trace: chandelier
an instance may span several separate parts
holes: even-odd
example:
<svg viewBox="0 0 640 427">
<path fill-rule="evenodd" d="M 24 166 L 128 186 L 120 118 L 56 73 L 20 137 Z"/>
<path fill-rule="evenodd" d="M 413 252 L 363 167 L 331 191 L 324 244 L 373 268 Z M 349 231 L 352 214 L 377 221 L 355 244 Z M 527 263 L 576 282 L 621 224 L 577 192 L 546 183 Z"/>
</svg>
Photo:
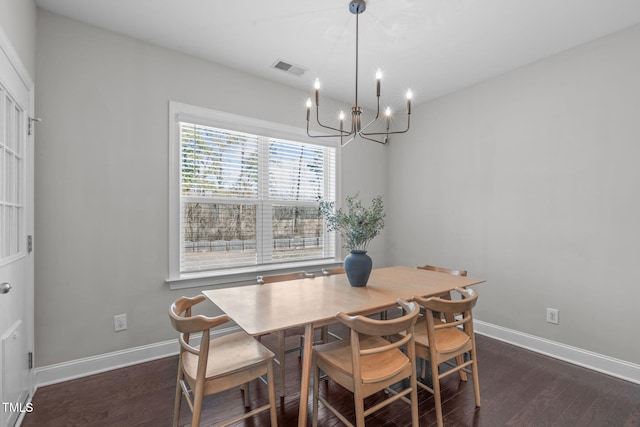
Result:
<svg viewBox="0 0 640 427">
<path fill-rule="evenodd" d="M 339 116 L 339 127 L 334 127 L 323 124 L 320 120 L 319 106 L 320 90 L 319 78 L 315 80 L 315 99 L 316 121 L 319 126 L 330 131 L 328 134 L 314 135 L 310 134 L 310 117 L 313 104 L 310 97 L 306 103 L 307 136 L 314 138 L 339 137 L 343 147 L 357 137 L 383 144 L 388 144 L 390 135 L 408 132 L 410 126 L 411 104 L 412 93 L 409 89 L 406 94 L 407 102 L 407 120 L 406 129 L 393 131 L 390 130 L 392 115 L 390 107 L 385 108 L 384 119 L 380 120 L 380 98 L 382 73 L 379 68 L 376 73 L 376 86 L 377 108 L 375 116 L 372 120 L 363 125 L 363 110 L 358 103 L 358 16 L 366 10 L 366 0 L 352 0 L 349 4 L 349 11 L 356 16 L 356 38 L 355 61 L 355 100 L 354 105 L 351 109 L 351 127 L 346 129 L 344 122 L 345 116 L 342 110 Z M 387 129 L 383 131 L 366 131 L 375 127 L 380 130 L 381 126 Z M 375 123 L 381 123 L 381 125 L 371 126 Z"/>
</svg>

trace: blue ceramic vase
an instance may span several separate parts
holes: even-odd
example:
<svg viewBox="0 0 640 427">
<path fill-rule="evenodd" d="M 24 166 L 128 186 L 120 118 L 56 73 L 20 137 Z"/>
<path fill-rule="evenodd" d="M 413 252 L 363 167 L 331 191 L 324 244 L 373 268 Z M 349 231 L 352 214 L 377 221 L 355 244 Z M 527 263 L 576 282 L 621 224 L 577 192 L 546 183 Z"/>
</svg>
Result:
<svg viewBox="0 0 640 427">
<path fill-rule="evenodd" d="M 352 250 L 350 254 L 344 259 L 344 268 L 348 279 L 351 286 L 358 287 L 366 286 L 369 277 L 372 269 L 372 259 L 367 254 L 365 250 Z"/>
</svg>

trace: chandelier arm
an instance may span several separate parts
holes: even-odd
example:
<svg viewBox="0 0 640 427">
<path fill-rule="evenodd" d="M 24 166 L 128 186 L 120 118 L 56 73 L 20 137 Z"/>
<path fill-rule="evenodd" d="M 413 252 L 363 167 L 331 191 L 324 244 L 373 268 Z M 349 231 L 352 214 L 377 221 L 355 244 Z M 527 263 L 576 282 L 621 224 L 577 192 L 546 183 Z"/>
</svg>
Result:
<svg viewBox="0 0 640 427">
<path fill-rule="evenodd" d="M 337 134 L 331 135 L 322 134 L 316 135 L 312 135 L 309 130 L 308 128 L 307 130 L 307 136 L 313 138 L 344 138 L 345 136 L 346 135 L 335 135 Z M 348 134 L 347 136 L 351 135 L 352 134 Z"/>
<path fill-rule="evenodd" d="M 363 127 L 361 129 L 360 134 L 367 134 L 363 131 L 365 130 L 371 125 L 375 122 L 376 122 L 379 117 L 379 115 L 375 115 L 377 116 L 373 119 Z"/>
<path fill-rule="evenodd" d="M 360 135 L 372 136 L 379 135 L 389 135 L 406 133 L 410 128 L 410 115 L 408 115 L 407 120 L 407 125 L 406 129 L 399 131 L 376 132 L 368 133 L 361 132 Z"/>
<path fill-rule="evenodd" d="M 324 128 L 332 130 L 341 134 L 335 136 L 346 135 L 350 135 L 350 132 L 322 124 L 319 119 L 319 109 L 320 108 L 316 107 L 316 120 L 318 125 Z"/>
<path fill-rule="evenodd" d="M 376 139 L 366 136 L 366 134 L 361 133 L 357 134 L 362 138 L 371 141 L 376 142 L 380 144 L 384 145 L 388 144 L 388 139 L 385 137 L 383 141 L 380 141 Z M 384 135 L 386 134 L 382 133 L 380 134 Z"/>
<path fill-rule="evenodd" d="M 309 122 L 307 120 L 307 125 L 306 130 L 307 136 L 311 137 L 312 138 L 343 138 L 345 135 L 341 134 L 325 135 L 327 134 L 313 135 L 310 132 Z M 353 132 L 349 132 L 351 133 L 347 133 L 346 136 L 350 136 Z M 342 132 L 346 133 L 346 130 Z"/>
<path fill-rule="evenodd" d="M 307 131 L 307 136 L 311 138 L 338 138 L 345 137 L 342 135 L 313 135 L 308 132 Z"/>
<path fill-rule="evenodd" d="M 345 146 L 356 138 L 356 134 L 354 133 L 353 132 L 353 136 L 345 142 L 344 143 L 341 139 L 341 147 L 343 147 Z"/>
</svg>

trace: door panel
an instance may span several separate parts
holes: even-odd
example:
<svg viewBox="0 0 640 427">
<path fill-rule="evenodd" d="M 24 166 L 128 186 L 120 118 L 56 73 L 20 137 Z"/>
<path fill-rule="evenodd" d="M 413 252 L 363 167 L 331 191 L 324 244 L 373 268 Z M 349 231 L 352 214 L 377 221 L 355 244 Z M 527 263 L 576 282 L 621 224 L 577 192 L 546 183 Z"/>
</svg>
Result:
<svg viewBox="0 0 640 427">
<path fill-rule="evenodd" d="M 29 382 L 24 373 L 28 371 L 28 359 L 24 357 L 25 347 L 25 332 L 22 321 L 18 321 L 13 324 L 2 338 L 1 343 L 2 375 L 3 389 L 7 391 L 3 397 L 3 402 L 18 403 L 12 407 L 2 408 L 3 412 L 7 412 L 13 415 L 9 417 L 9 425 L 11 425 L 25 407 Z"/>
<path fill-rule="evenodd" d="M 18 70 L 23 69 L 13 50 L 0 30 L 0 371 L 0 427 L 12 427 L 24 413 L 33 388 L 32 373 L 28 363 L 28 356 L 33 347 L 33 255 L 27 251 L 27 234 L 31 234 L 33 229 L 33 169 L 32 136 L 28 135 L 28 117 L 30 112 L 33 86 L 28 76 Z"/>
</svg>

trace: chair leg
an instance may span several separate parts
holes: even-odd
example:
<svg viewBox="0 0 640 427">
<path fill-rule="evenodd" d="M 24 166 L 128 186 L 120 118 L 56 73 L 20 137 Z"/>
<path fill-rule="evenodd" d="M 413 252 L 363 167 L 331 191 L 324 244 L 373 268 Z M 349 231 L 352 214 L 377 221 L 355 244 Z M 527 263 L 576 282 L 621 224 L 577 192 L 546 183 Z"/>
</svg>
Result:
<svg viewBox="0 0 640 427">
<path fill-rule="evenodd" d="M 203 402 L 203 396 L 204 390 L 202 385 L 196 385 L 196 388 L 193 393 L 193 406 L 192 423 L 192 427 L 199 427 L 200 423 L 202 406 Z"/>
<path fill-rule="evenodd" d="M 271 360 L 268 362 L 267 369 L 268 391 L 270 407 L 270 413 L 271 423 L 272 427 L 277 427 L 277 416 L 275 396 L 275 391 L 273 369 L 273 361 Z"/>
<path fill-rule="evenodd" d="M 438 365 L 435 361 L 435 357 L 431 357 L 431 364 L 433 384 L 434 396 L 435 410 L 436 408 L 437 423 L 438 427 L 443 427 L 443 420 L 441 400 L 440 380 L 439 378 Z"/>
<path fill-rule="evenodd" d="M 182 390 L 181 386 L 182 374 L 181 368 L 179 367 L 179 371 L 177 379 L 176 390 L 175 401 L 174 406 L 174 410 L 173 427 L 178 427 L 180 411 L 182 399 Z"/>
<path fill-rule="evenodd" d="M 458 371 L 459 373 L 460 380 L 465 382 L 468 380 L 467 375 L 467 373 L 463 370 L 462 369 Z M 461 355 L 457 356 L 456 357 L 456 364 L 459 366 L 463 364 L 464 362 L 464 357 Z"/>
<path fill-rule="evenodd" d="M 312 363 L 313 375 L 313 399 L 312 422 L 312 427 L 317 427 L 318 419 L 318 404 L 319 382 L 319 368 L 315 365 L 315 359 Z"/>
<path fill-rule="evenodd" d="M 356 427 L 365 427 L 364 405 L 364 401 L 358 394 L 357 397 L 354 393 L 355 398 L 354 398 L 356 418 Z"/>
<path fill-rule="evenodd" d="M 472 367 L 472 371 L 474 387 L 475 397 L 476 403 L 476 407 L 481 407 L 480 394 L 479 380 L 478 373 L 478 369 L 475 348 L 471 350 L 470 358 L 471 357 L 473 361 Z"/>
<path fill-rule="evenodd" d="M 299 355 L 298 353 L 298 358 L 301 358 L 303 354 L 304 342 L 304 336 L 302 333 L 299 338 L 299 345 L 298 349 Z"/>
<path fill-rule="evenodd" d="M 243 385 L 244 397 L 244 403 L 247 408 L 250 406 L 250 387 L 250 383 L 248 382 Z"/>
<path fill-rule="evenodd" d="M 280 397 L 285 397 L 284 377 L 285 379 L 285 335 L 284 331 L 280 331 L 277 333 L 278 341 L 278 358 L 280 371 L 279 375 L 280 379 L 279 388 L 280 386 Z"/>
<path fill-rule="evenodd" d="M 417 375 L 413 374 L 410 381 L 412 389 L 411 396 L 411 405 L 412 423 L 412 427 L 419 427 L 418 407 L 417 382 Z"/>
<path fill-rule="evenodd" d="M 328 325 L 327 327 L 326 325 L 321 328 L 321 339 L 324 344 L 325 344 L 329 342 L 329 334 Z"/>
</svg>

